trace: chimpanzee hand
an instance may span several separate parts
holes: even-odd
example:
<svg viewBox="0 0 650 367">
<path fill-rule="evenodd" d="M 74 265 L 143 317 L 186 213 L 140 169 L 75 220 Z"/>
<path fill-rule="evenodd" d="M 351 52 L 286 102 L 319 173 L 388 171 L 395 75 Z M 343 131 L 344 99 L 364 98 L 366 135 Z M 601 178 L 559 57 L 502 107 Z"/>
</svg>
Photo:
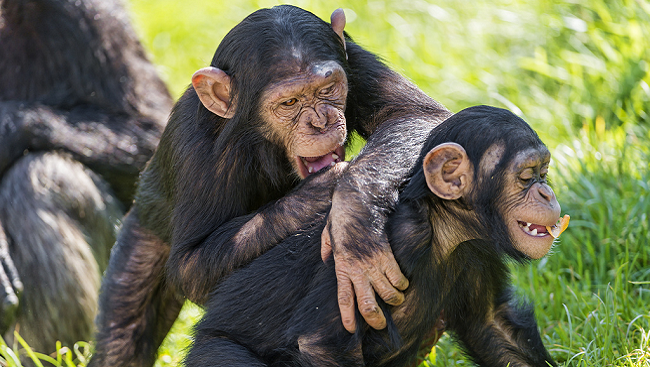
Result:
<svg viewBox="0 0 650 367">
<path fill-rule="evenodd" d="M 8 245 L 2 225 L 0 222 L 0 316 L 0 335 L 3 335 L 8 327 L 12 324 L 16 316 L 18 310 L 20 293 L 22 292 L 23 286 L 19 278 L 15 267 L 8 251 Z"/>
<path fill-rule="evenodd" d="M 351 334 L 356 330 L 355 309 L 355 295 L 360 313 L 371 327 L 382 330 L 386 325 L 386 320 L 375 299 L 375 291 L 386 302 L 391 305 L 400 305 L 404 300 L 403 292 L 409 284 L 395 260 L 383 229 L 383 220 L 378 232 L 377 223 L 363 222 L 367 218 L 371 218 L 366 207 L 356 203 L 363 203 L 349 198 L 349 192 L 343 195 L 335 191 L 327 225 L 321 237 L 321 254 L 324 261 L 328 258 L 333 249 L 338 288 L 338 299 L 343 325 Z M 359 243 L 361 241 L 371 244 Z"/>
</svg>

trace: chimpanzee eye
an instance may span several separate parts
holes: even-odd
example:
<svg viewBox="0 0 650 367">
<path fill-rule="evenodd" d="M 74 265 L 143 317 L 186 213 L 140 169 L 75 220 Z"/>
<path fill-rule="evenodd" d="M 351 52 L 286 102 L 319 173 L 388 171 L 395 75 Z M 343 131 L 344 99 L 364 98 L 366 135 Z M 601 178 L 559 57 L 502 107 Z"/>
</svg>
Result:
<svg viewBox="0 0 650 367">
<path fill-rule="evenodd" d="M 520 173 L 518 177 L 520 181 L 524 186 L 528 186 L 530 183 L 534 176 L 534 172 L 533 168 L 526 168 Z"/>
<path fill-rule="evenodd" d="M 519 178 L 524 181 L 527 181 L 533 178 L 534 172 L 532 168 L 528 168 L 524 170 L 523 170 L 520 175 Z"/>
<path fill-rule="evenodd" d="M 541 170 L 540 173 L 540 177 L 542 180 L 546 180 L 547 175 L 548 171 L 548 166 L 544 166 Z"/>
<path fill-rule="evenodd" d="M 334 85 L 331 85 L 321 90 L 320 93 L 322 95 L 327 95 L 331 93 L 333 91 Z"/>
<path fill-rule="evenodd" d="M 295 98 L 292 98 L 282 103 L 282 105 L 289 106 L 291 106 L 298 102 L 299 101 Z"/>
</svg>

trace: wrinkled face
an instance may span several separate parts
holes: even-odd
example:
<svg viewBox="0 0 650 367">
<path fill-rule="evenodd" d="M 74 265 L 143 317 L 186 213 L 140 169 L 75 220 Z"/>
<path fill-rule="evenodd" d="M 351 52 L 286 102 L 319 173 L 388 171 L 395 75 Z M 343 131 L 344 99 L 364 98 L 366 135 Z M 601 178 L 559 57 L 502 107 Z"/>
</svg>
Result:
<svg viewBox="0 0 650 367">
<path fill-rule="evenodd" d="M 554 238 L 548 230 L 556 225 L 559 219 L 561 209 L 553 191 L 547 183 L 547 176 L 550 157 L 550 153 L 545 147 L 523 150 L 517 154 L 506 170 L 506 188 L 504 192 L 503 215 L 516 248 L 531 258 L 536 259 L 543 257 L 549 250 L 552 245 Z"/>
<path fill-rule="evenodd" d="M 344 144 L 347 132 L 344 113 L 348 88 L 346 75 L 342 67 L 334 61 L 326 61 L 313 64 L 305 70 L 297 70 L 295 75 L 270 85 L 262 95 L 261 114 L 267 125 L 267 136 L 272 140 L 284 146 L 297 174 L 302 178 L 344 159 Z"/>
</svg>

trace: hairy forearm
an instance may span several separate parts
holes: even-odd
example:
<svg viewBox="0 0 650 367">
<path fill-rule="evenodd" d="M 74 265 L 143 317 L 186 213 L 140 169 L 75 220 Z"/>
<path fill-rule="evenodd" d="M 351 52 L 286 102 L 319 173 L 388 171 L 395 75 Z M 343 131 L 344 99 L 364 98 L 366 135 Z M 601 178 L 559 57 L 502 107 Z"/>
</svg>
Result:
<svg viewBox="0 0 650 367">
<path fill-rule="evenodd" d="M 328 211 L 331 203 L 331 194 L 335 180 L 331 176 L 329 171 L 313 180 L 311 179 L 284 197 L 263 207 L 255 213 L 233 219 L 221 225 L 197 246 L 178 246 L 173 248 L 168 265 L 168 273 L 173 283 L 182 290 L 186 297 L 197 303 L 203 303 L 209 293 L 223 278 L 252 261 L 284 239 L 311 223 L 321 223 Z"/>
<path fill-rule="evenodd" d="M 61 110 L 38 104 L 27 104 L 16 102 L 2 102 L 2 119 L 10 119 L 16 131 L 23 135 L 22 144 L 28 144 L 25 149 L 43 150 L 58 149 L 68 151 L 78 160 L 89 165 L 113 166 L 117 169 L 127 170 L 130 166 L 141 169 L 150 157 L 158 142 L 162 127 L 144 118 L 140 120 L 134 117 L 121 114 L 112 114 L 95 109 L 79 107 L 70 111 Z M 3 141 L 11 137 L 2 137 Z"/>
<path fill-rule="evenodd" d="M 109 113 L 93 108 L 78 107 L 70 111 L 58 109 L 36 103 L 8 101 L 0 103 L 0 172 L 4 172 L 8 168 L 27 151 L 46 151 L 57 150 L 69 153 L 72 157 L 103 176 L 110 183 L 122 201 L 130 201 L 134 181 L 151 156 L 159 140 L 163 127 L 147 118 Z"/>
<path fill-rule="evenodd" d="M 397 120 L 386 122 L 377 128 L 358 157 L 351 163 L 348 169 L 338 183 L 333 196 L 333 206 L 352 215 L 352 218 L 370 218 L 368 223 L 360 223 L 360 230 L 368 231 L 367 224 L 370 224 L 370 229 L 378 234 L 383 231 L 387 213 L 393 210 L 397 201 L 399 188 L 404 184 L 419 156 L 421 148 L 430 132 L 437 124 L 438 120 L 402 118 Z"/>
</svg>

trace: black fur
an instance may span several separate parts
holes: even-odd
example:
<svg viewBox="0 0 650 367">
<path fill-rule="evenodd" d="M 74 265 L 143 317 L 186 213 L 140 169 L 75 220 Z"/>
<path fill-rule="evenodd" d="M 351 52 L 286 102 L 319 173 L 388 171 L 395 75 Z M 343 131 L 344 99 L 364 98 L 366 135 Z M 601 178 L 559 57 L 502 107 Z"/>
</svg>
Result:
<svg viewBox="0 0 650 367">
<path fill-rule="evenodd" d="M 281 70 L 288 51 L 296 51 L 305 65 L 320 60 L 335 60 L 346 70 L 349 86 L 346 116 L 349 130 L 356 130 L 369 140 L 356 169 L 369 168 L 373 173 L 364 176 L 351 169 L 340 179 L 342 183 L 385 175 L 382 185 L 369 187 L 363 194 L 374 197 L 373 204 L 359 208 L 376 214 L 358 216 L 367 227 L 373 215 L 378 216 L 395 203 L 396 192 L 414 163 L 426 135 L 436 124 L 449 115 L 448 111 L 420 91 L 412 84 L 389 69 L 374 56 L 348 40 L 346 60 L 342 42 L 328 24 L 307 11 L 291 6 L 280 6 L 255 12 L 229 32 L 217 49 L 212 65 L 226 71 L 233 80 L 237 107 L 235 116 L 229 120 L 218 117 L 203 107 L 191 86 L 176 103 L 156 153 L 142 174 L 133 210 L 127 216 L 102 286 L 96 353 L 90 365 L 148 366 L 152 364 L 156 350 L 178 313 L 185 297 L 202 304 L 211 290 L 223 277 L 254 259 L 271 246 L 272 239 L 257 236 L 270 220 L 276 228 L 272 238 L 281 239 L 301 225 L 301 220 L 282 223 L 271 216 L 241 217 L 284 195 L 299 183 L 283 148 L 265 139 L 260 129 L 266 123 L 259 118 L 260 95 L 271 81 L 287 77 Z M 308 214 L 310 209 L 294 202 L 285 209 L 297 218 Z M 418 120 L 385 119 L 409 112 L 428 119 Z M 388 149 L 383 144 L 384 139 L 392 139 L 394 146 Z M 385 159 L 386 154 L 400 165 Z"/>
<path fill-rule="evenodd" d="M 11 345 L 14 326 L 18 325 L 21 334 L 34 349 L 44 352 L 52 352 L 58 339 L 67 345 L 92 338 L 101 275 L 107 264 L 110 249 L 114 242 L 119 219 L 134 198 L 137 176 L 152 154 L 159 140 L 172 101 L 166 88 L 146 56 L 128 20 L 126 12 L 118 1 L 92 0 L 0 0 L 0 262 L 0 282 L 3 290 L 0 294 L 0 330 Z"/>
<path fill-rule="evenodd" d="M 395 307 L 383 305 L 390 313 L 387 330 L 377 331 L 362 323 L 355 334 L 349 334 L 342 327 L 336 299 L 336 279 L 332 260 L 324 264 L 320 258 L 320 234 L 325 224 L 326 207 L 322 208 L 321 198 L 315 197 L 306 204 L 313 205 L 323 214 L 308 221 L 297 231 L 247 266 L 224 280 L 211 295 L 204 318 L 196 327 L 195 343 L 185 361 L 188 366 L 218 365 L 321 366 L 408 366 L 415 360 L 420 343 L 435 326 L 436 321 L 443 310 L 448 331 L 462 344 L 472 360 L 482 366 L 546 366 L 555 364 L 543 346 L 530 306 L 518 304 L 509 285 L 508 255 L 515 254 L 516 259 L 522 258 L 508 237 L 492 231 L 500 228 L 500 187 L 490 187 L 498 191 L 484 192 L 488 187 L 474 187 L 479 191 L 478 200 L 445 202 L 431 193 L 423 179 L 422 165 L 418 164 L 412 173 L 413 178 L 401 195 L 399 203 L 387 222 L 387 233 L 396 258 L 410 282 L 403 305 Z M 425 145 L 420 160 L 432 148 L 443 142 L 455 142 L 465 146 L 472 162 L 476 167 L 486 149 L 493 143 L 502 141 L 507 145 L 506 154 L 494 173 L 497 182 L 514 153 L 530 147 L 539 147 L 542 143 L 524 121 L 504 110 L 481 106 L 461 111 L 434 130 Z M 446 243 L 438 243 L 431 224 L 443 219 L 451 205 L 468 206 L 481 215 L 473 222 L 460 224 L 464 232 L 472 230 L 477 239 L 461 243 L 448 255 L 441 254 Z M 302 187 L 291 194 L 309 197 L 309 187 Z"/>
</svg>

